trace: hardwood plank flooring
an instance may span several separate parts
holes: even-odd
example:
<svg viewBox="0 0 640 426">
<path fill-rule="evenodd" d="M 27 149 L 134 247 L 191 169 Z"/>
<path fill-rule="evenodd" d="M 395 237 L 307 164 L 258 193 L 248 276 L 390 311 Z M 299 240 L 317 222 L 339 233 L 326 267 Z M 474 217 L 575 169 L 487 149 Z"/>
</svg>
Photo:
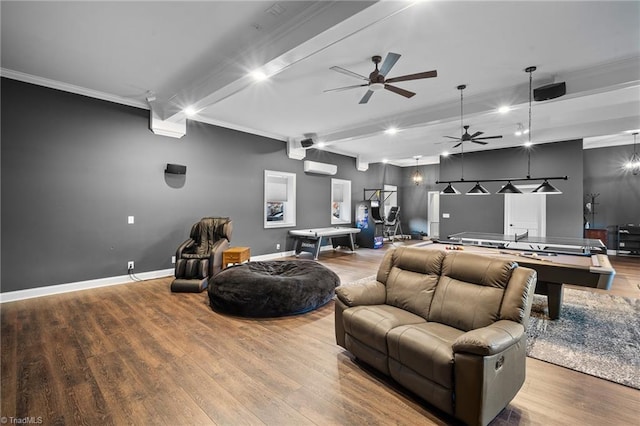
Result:
<svg viewBox="0 0 640 426">
<path fill-rule="evenodd" d="M 171 277 L 1 304 L 1 416 L 17 419 L 28 417 L 42 418 L 42 424 L 69 425 L 174 425 L 178 424 L 213 425 L 444 425 L 458 422 L 358 361 L 334 343 L 333 302 L 305 315 L 270 319 L 247 319 L 218 314 L 209 308 L 207 294 L 175 294 L 170 292 Z M 491 424 L 496 425 L 635 425 L 640 411 L 640 391 L 537 360 L 527 359 L 527 380 L 518 395 Z M 353 253 L 338 251 L 323 252 L 319 261 L 336 272 L 344 283 L 373 275 L 385 251 L 391 246 L 387 243 L 381 250 L 360 249 Z M 640 258 L 610 257 L 617 273 L 610 293 L 640 299 Z"/>
</svg>

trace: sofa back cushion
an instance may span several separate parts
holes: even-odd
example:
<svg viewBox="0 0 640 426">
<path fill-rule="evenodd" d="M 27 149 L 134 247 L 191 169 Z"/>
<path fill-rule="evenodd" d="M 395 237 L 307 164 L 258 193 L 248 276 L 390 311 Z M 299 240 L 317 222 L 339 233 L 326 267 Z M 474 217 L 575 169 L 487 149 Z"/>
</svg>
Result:
<svg viewBox="0 0 640 426">
<path fill-rule="evenodd" d="M 381 264 L 378 274 L 378 280 L 386 284 L 386 304 L 403 309 L 427 319 L 432 301 L 434 292 L 439 279 L 445 254 L 441 251 L 433 251 L 412 247 L 398 247 Z"/>
<path fill-rule="evenodd" d="M 466 331 L 486 326 L 500 319 L 500 311 L 504 293 L 512 274 L 513 269 L 517 267 L 517 263 L 463 252 L 448 252 L 443 260 L 441 276 L 436 288 L 427 320 L 442 323 Z"/>
</svg>

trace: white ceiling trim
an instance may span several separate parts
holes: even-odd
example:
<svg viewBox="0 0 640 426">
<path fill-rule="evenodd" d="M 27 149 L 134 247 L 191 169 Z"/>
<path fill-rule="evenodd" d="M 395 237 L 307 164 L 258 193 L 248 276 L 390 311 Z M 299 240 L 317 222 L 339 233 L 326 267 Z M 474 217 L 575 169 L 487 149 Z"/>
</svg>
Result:
<svg viewBox="0 0 640 426">
<path fill-rule="evenodd" d="M 32 75 L 25 73 L 4 68 L 0 68 L 0 75 L 4 77 L 41 86 L 78 94 L 89 97 L 143 109 L 150 110 L 149 105 L 145 102 L 140 101 L 90 89 L 58 81 Z"/>
</svg>

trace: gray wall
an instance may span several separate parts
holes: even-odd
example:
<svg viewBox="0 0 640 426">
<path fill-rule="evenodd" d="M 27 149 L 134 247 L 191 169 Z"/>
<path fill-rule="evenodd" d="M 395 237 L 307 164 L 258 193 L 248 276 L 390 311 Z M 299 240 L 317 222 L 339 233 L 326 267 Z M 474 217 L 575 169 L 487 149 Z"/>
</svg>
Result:
<svg viewBox="0 0 640 426">
<path fill-rule="evenodd" d="M 552 181 L 553 184 L 564 192 L 560 195 L 547 196 L 547 235 L 574 237 L 581 237 L 583 226 L 583 181 L 582 140 L 536 145 L 531 155 L 531 176 L 569 176 L 569 181 Z M 440 212 L 451 214 L 449 219 L 440 218 L 440 235 L 445 236 L 456 232 L 473 231 L 503 233 L 504 207 L 503 196 L 494 194 L 501 188 L 502 183 L 487 183 L 483 185 L 493 194 L 488 196 L 440 196 Z M 497 179 L 505 177 L 525 177 L 527 173 L 527 155 L 523 147 L 468 153 L 464 154 L 464 179 Z M 443 189 L 445 184 L 433 185 L 433 172 L 441 174 L 436 179 L 441 181 L 462 179 L 462 162 L 460 154 L 441 159 L 440 168 L 428 169 L 427 187 L 423 185 L 406 190 L 411 193 L 412 202 L 416 207 L 410 210 L 411 216 L 405 215 L 403 219 L 419 223 L 420 212 L 426 212 L 426 191 L 436 189 Z M 465 192 L 473 186 L 474 182 L 453 185 L 461 192 Z M 408 182 L 415 168 L 406 168 L 404 180 Z"/>
<path fill-rule="evenodd" d="M 596 199 L 595 222 L 591 224 L 591 228 L 609 229 L 609 248 L 614 249 L 616 244 L 615 233 L 615 226 L 622 224 L 640 224 L 640 175 L 635 176 L 623 167 L 624 163 L 629 159 L 633 152 L 633 145 L 591 149 L 584 151 L 584 194 L 600 194 Z M 591 214 L 585 213 L 587 220 L 591 221 Z M 590 200 L 585 198 L 585 202 Z"/>
<path fill-rule="evenodd" d="M 416 171 L 416 167 L 408 167 L 403 169 L 400 203 L 402 207 L 401 214 L 401 219 L 403 230 L 405 234 L 422 232 L 427 234 L 428 210 L 428 191 L 437 191 L 441 190 L 440 185 L 436 185 L 435 182 L 439 176 L 439 164 L 418 166 L 417 168 L 423 177 L 423 181 L 420 185 L 416 186 L 412 179 L 413 175 Z"/>
<path fill-rule="evenodd" d="M 126 274 L 126 261 L 135 260 L 136 273 L 171 268 L 170 259 L 179 243 L 186 239 L 190 226 L 204 216 L 230 216 L 234 222 L 232 245 L 250 246 L 253 255 L 273 253 L 278 242 L 283 250 L 291 248 L 291 240 L 287 238 L 288 228 L 264 230 L 263 225 L 263 177 L 265 169 L 297 173 L 297 228 L 330 226 L 330 176 L 304 175 L 302 161 L 288 159 L 284 142 L 196 122 L 188 122 L 187 133 L 181 140 L 155 135 L 148 129 L 148 111 L 120 105 L 3 78 L 1 119 L 2 155 L 1 161 L 2 217 L 2 292 L 122 275 Z M 337 178 L 352 180 L 353 202 L 361 200 L 363 188 L 377 188 L 384 183 L 400 185 L 403 171 L 395 166 L 372 165 L 368 172 L 357 172 L 353 158 L 309 149 L 307 159 L 338 164 Z M 176 163 L 188 166 L 185 178 L 164 175 L 166 163 Z M 128 215 L 135 215 L 135 225 L 127 225 Z"/>
</svg>

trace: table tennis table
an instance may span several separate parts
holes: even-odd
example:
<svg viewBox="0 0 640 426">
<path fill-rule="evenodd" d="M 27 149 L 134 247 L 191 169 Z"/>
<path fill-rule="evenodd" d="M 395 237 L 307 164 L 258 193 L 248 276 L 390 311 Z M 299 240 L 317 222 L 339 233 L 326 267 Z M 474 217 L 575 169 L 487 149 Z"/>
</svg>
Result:
<svg viewBox="0 0 640 426">
<path fill-rule="evenodd" d="M 520 250 L 529 251 L 544 254 L 564 254 L 590 256 L 593 254 L 606 254 L 606 247 L 599 239 L 591 239 L 564 237 L 545 237 L 529 236 L 528 231 L 520 234 L 509 235 L 477 232 L 462 232 L 449 235 L 448 240 L 455 243 L 493 248 Z"/>
</svg>

